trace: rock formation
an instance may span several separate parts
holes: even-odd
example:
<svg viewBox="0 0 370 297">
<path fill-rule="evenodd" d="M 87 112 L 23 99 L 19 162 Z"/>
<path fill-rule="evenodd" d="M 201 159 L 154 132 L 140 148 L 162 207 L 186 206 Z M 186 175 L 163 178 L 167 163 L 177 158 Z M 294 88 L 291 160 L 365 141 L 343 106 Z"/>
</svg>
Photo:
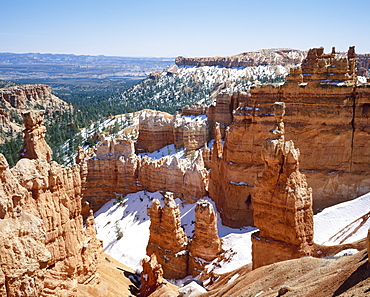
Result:
<svg viewBox="0 0 370 297">
<path fill-rule="evenodd" d="M 368 266 L 370 269 L 370 227 L 367 235 L 366 244 L 367 248 L 368 260 Z"/>
<path fill-rule="evenodd" d="M 222 242 L 218 236 L 217 221 L 217 217 L 214 211 L 212 204 L 204 200 L 202 200 L 197 203 L 195 210 L 195 231 L 189 247 L 189 274 L 196 276 L 200 274 L 204 270 L 205 266 L 216 258 L 220 257 L 222 250 Z"/>
<path fill-rule="evenodd" d="M 101 251 L 101 243 L 96 238 L 92 215 L 86 222 L 86 229 L 84 229 L 81 213 L 81 184 L 80 169 L 78 165 L 67 168 L 56 163 L 47 161 L 45 155 L 37 153 L 34 159 L 24 158 L 20 159 L 14 168 L 10 169 L 3 155 L 0 155 L 0 191 L 1 195 L 0 204 L 0 237 L 2 238 L 0 248 L 0 291 L 6 296 L 76 296 L 78 283 L 92 283 L 96 281 L 97 258 Z M 25 126 L 32 129 L 33 124 L 43 127 L 39 117 L 40 113 L 26 118 Z M 30 152 L 38 152 L 38 147 L 32 147 L 33 142 L 29 142 L 27 147 Z"/>
<path fill-rule="evenodd" d="M 85 182 L 83 184 L 83 193 L 84 199 L 95 212 L 98 209 L 106 202 L 115 197 L 115 193 L 122 194 L 126 194 L 136 192 L 142 190 L 147 190 L 153 192 L 160 190 L 173 192 L 176 196 L 190 202 L 194 202 L 198 199 L 207 195 L 208 179 L 208 171 L 204 168 L 203 154 L 196 152 L 187 158 L 181 159 L 175 156 L 169 156 L 159 159 L 153 159 L 146 157 L 140 157 L 135 154 L 134 143 L 132 140 L 115 139 L 105 138 L 96 147 L 96 151 L 92 156 L 85 158 L 79 164 L 84 171 L 86 176 Z M 88 207 L 84 212 L 85 217 L 88 213 Z"/>
<path fill-rule="evenodd" d="M 187 236 L 181 226 L 180 213 L 178 206 L 175 202 L 171 193 L 166 193 L 164 200 L 164 205 L 162 209 L 159 201 L 155 199 L 149 211 L 151 221 L 150 232 L 150 236 L 147 248 L 147 255 L 155 254 L 164 271 L 164 277 L 170 279 L 179 279 L 187 276 L 188 266 L 188 252 L 187 248 L 188 242 Z"/>
<path fill-rule="evenodd" d="M 140 296 L 144 297 L 148 296 L 158 289 L 162 285 L 164 284 L 163 274 L 163 270 L 161 265 L 157 261 L 156 255 L 152 254 L 151 256 L 143 259 L 142 262 L 142 271 L 140 275 L 141 283 L 140 292 Z"/>
<path fill-rule="evenodd" d="M 313 189 L 313 202 L 315 211 L 362 195 L 370 191 L 370 173 L 367 169 L 370 159 L 365 143 L 369 140 L 368 117 L 370 102 L 370 88 L 366 85 L 356 85 L 355 58 L 354 48 L 350 48 L 347 54 L 339 54 L 334 51 L 327 55 L 320 49 L 311 49 L 300 67 L 293 68 L 284 85 L 274 84 L 251 87 L 250 94 L 242 93 L 223 95 L 225 99 L 229 97 L 234 99 L 225 101 L 225 106 L 220 105 L 220 120 L 222 114 L 228 113 L 221 122 L 229 123 L 229 128 L 225 127 L 225 140 L 221 155 L 211 165 L 209 188 L 210 195 L 215 201 L 224 223 L 231 226 L 250 225 L 253 221 L 253 187 L 263 168 L 263 163 L 260 159 L 261 145 L 273 121 L 271 106 L 275 101 L 284 101 L 287 106 L 285 120 L 287 127 L 285 132 L 286 138 L 292 140 L 300 147 L 301 157 L 300 169 L 305 172 L 308 182 Z M 210 127 L 214 126 L 209 107 L 208 112 Z M 230 123 L 230 114 L 229 110 L 233 110 L 233 119 Z M 222 101 L 219 95 L 216 99 Z"/>
<path fill-rule="evenodd" d="M 274 105 L 275 116 L 277 121 L 275 129 L 271 131 L 272 136 L 263 143 L 262 158 L 265 166 L 261 177 L 257 182 L 253 201 L 254 209 L 254 223 L 260 230 L 252 235 L 252 261 L 253 269 L 276 262 L 313 254 L 313 222 L 312 199 L 312 189 L 308 187 L 305 176 L 299 170 L 299 150 L 294 148 L 294 141 L 285 141 L 283 117 L 285 113 L 285 104 L 277 101 Z"/>
<path fill-rule="evenodd" d="M 162 112 L 158 111 L 148 110 L 143 110 L 139 116 L 139 135 L 137 141 L 136 147 L 139 152 L 142 151 L 152 152 L 161 148 L 169 144 L 174 144 L 173 123 L 173 116 L 167 113 Z"/>
<path fill-rule="evenodd" d="M 23 148 L 19 153 L 19 158 L 38 159 L 45 160 L 50 163 L 51 159 L 52 152 L 45 139 L 46 128 L 43 123 L 44 115 L 44 111 L 40 110 L 33 110 L 22 113 L 22 115 L 25 127 L 24 134 L 24 144 Z"/>
<path fill-rule="evenodd" d="M 29 109 L 39 109 L 41 105 L 45 110 L 46 116 L 48 120 L 58 116 L 60 114 L 72 111 L 73 107 L 69 104 L 52 94 L 50 86 L 37 84 L 35 85 L 27 85 L 7 87 L 5 88 L 0 88 L 0 125 L 1 131 L 6 133 L 0 138 L 0 143 L 4 141 L 9 136 L 14 137 L 13 132 L 21 132 L 22 129 L 18 122 L 21 120 L 21 113 Z"/>
<path fill-rule="evenodd" d="M 221 259 L 222 255 L 222 242 L 218 236 L 217 223 L 217 217 L 210 202 L 204 200 L 198 201 L 195 211 L 195 233 L 189 242 L 182 228 L 178 206 L 172 197 L 172 193 L 167 192 L 164 199 L 164 205 L 161 209 L 159 200 L 153 200 L 153 204 L 148 211 L 151 219 L 150 236 L 147 248 L 147 255 L 155 254 L 163 269 L 165 278 L 177 279 L 182 278 L 190 274 L 194 276 L 200 275 L 204 271 L 205 266 L 217 258 Z"/>
</svg>

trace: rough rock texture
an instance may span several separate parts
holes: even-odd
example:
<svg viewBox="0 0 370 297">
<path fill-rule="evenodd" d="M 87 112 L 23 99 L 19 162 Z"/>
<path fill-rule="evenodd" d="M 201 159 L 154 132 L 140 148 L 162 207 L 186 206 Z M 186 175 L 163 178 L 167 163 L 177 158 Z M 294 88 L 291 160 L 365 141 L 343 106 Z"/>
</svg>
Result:
<svg viewBox="0 0 370 297">
<path fill-rule="evenodd" d="M 198 149 L 202 147 L 206 143 L 210 140 L 210 130 L 208 126 L 208 122 L 207 118 L 202 119 L 198 120 L 189 120 L 185 117 L 181 117 L 180 115 L 176 115 L 174 119 L 173 129 L 174 133 L 174 143 L 176 148 L 180 148 L 184 147 L 188 151 L 193 151 Z"/>
<path fill-rule="evenodd" d="M 161 264 L 163 269 L 165 278 L 174 279 L 179 279 L 187 276 L 188 266 L 188 252 L 187 248 L 188 242 L 187 236 L 181 226 L 180 213 L 178 206 L 175 202 L 171 193 L 166 193 L 164 200 L 164 205 L 162 209 L 159 201 L 155 199 L 149 211 L 150 219 L 151 217 L 150 234 L 147 250 L 147 255 L 155 254 L 158 260 L 158 263 Z"/>
<path fill-rule="evenodd" d="M 260 159 L 261 145 L 274 120 L 272 114 L 271 105 L 277 101 L 284 101 L 287 105 L 285 121 L 287 127 L 285 133 L 287 140 L 292 140 L 300 148 L 301 156 L 300 168 L 306 174 L 308 182 L 313 189 L 314 211 L 363 195 L 370 191 L 370 174 L 369 170 L 370 156 L 366 146 L 370 136 L 369 123 L 370 89 L 368 85 L 356 85 L 355 60 L 354 48 L 350 48 L 347 54 L 332 53 L 328 55 L 324 54 L 322 49 L 311 49 L 301 66 L 292 69 L 284 85 L 275 84 L 251 87 L 250 94 L 237 93 L 228 95 L 239 97 L 233 107 L 227 108 L 227 104 L 223 107 L 226 111 L 234 109 L 233 120 L 225 134 L 225 143 L 221 154 L 218 159 L 212 162 L 209 185 L 210 196 L 214 199 L 225 223 L 231 226 L 248 225 L 252 223 L 253 187 L 263 168 L 263 163 Z M 212 128 L 212 121 L 210 117 L 209 122 Z M 209 107 L 208 115 L 211 116 Z"/>
<path fill-rule="evenodd" d="M 138 128 L 139 134 L 135 145 L 137 152 L 153 152 L 169 144 L 174 144 L 178 148 L 184 148 L 189 151 L 195 150 L 201 148 L 204 144 L 210 140 L 210 134 L 208 126 L 208 122 L 206 118 L 201 120 L 192 120 L 188 117 L 181 116 L 178 114 L 174 116 L 164 112 L 149 110 L 142 110 L 139 115 L 139 123 Z"/>
<path fill-rule="evenodd" d="M 41 220 L 36 217 L 23 212 L 20 208 L 18 213 L 14 212 L 14 217 L 0 220 L 0 226 L 1 230 L 0 237 L 1 238 L 0 245 L 1 254 L 0 259 L 1 264 L 0 277 L 0 292 L 1 296 L 39 296 L 43 289 L 44 285 L 44 280 L 47 264 L 50 258 L 50 254 L 45 247 L 45 233 L 43 230 Z"/>
<path fill-rule="evenodd" d="M 194 153 L 194 160 L 191 159 L 191 155 L 187 158 L 183 159 L 166 157 L 159 159 L 152 159 L 135 155 L 134 142 L 120 139 L 114 139 L 106 138 L 97 145 L 95 154 L 79 163 L 83 172 L 86 177 L 83 183 L 83 200 L 95 211 L 105 203 L 111 199 L 116 197 L 114 193 L 122 194 L 126 194 L 142 190 L 147 190 L 153 192 L 160 190 L 173 192 L 178 197 L 190 202 L 193 202 L 207 194 L 208 180 L 208 171 L 205 169 L 202 154 L 198 153 Z M 88 213 L 88 206 L 83 211 L 85 218 Z"/>
<path fill-rule="evenodd" d="M 46 143 L 45 138 L 46 128 L 43 123 L 44 115 L 44 111 L 40 110 L 33 110 L 22 113 L 22 115 L 25 127 L 24 134 L 24 144 L 23 148 L 19 153 L 19 159 L 23 158 L 34 159 L 46 160 L 47 162 L 51 161 L 52 152 L 48 144 Z"/>
<path fill-rule="evenodd" d="M 138 151 L 145 151 L 152 152 L 161 148 L 169 144 L 174 144 L 173 123 L 173 116 L 167 113 L 151 110 L 143 110 L 139 116 L 139 138 L 138 136 L 136 147 Z"/>
<path fill-rule="evenodd" d="M 272 136 L 263 143 L 262 158 L 265 166 L 262 176 L 257 183 L 253 201 L 254 209 L 254 223 L 260 230 L 252 235 L 252 259 L 253 269 L 280 261 L 287 260 L 313 254 L 313 222 L 312 199 L 312 189 L 308 187 L 305 176 L 299 170 L 299 150 L 295 149 L 293 141 L 285 141 L 283 117 L 285 113 L 285 104 L 277 101 L 274 105 L 275 116 L 277 121 L 275 129 L 271 131 Z"/>
<path fill-rule="evenodd" d="M 0 138 L 0 143 L 4 141 L 7 135 L 13 137 L 12 131 L 21 132 L 22 128 L 18 123 L 18 120 L 21 120 L 21 113 L 26 110 L 31 109 L 37 109 L 41 106 L 44 107 L 47 118 L 52 118 L 58 114 L 72 111 L 73 107 L 69 104 L 52 94 L 50 86 L 37 84 L 38 85 L 29 85 L 15 86 L 4 88 L 0 88 L 0 122 L 1 130 L 7 133 Z M 11 118 L 10 113 L 19 119 Z"/>
<path fill-rule="evenodd" d="M 212 66 L 235 67 L 249 67 L 263 65 L 294 65 L 301 62 L 302 59 L 304 58 L 305 52 L 299 50 L 287 49 L 277 49 L 275 50 L 263 50 L 252 52 L 247 52 L 240 54 L 232 56 L 224 57 L 210 57 L 192 58 L 188 58 L 180 56 L 176 58 L 175 63 L 180 66 L 180 65 L 199 66 Z"/>
<path fill-rule="evenodd" d="M 217 221 L 217 217 L 214 211 L 212 204 L 204 200 L 202 200 L 197 203 L 195 210 L 195 232 L 193 237 L 189 246 L 189 274 L 196 276 L 200 274 L 204 270 L 205 266 L 216 258 L 220 257 L 222 250 L 222 242 L 218 236 Z"/>
<path fill-rule="evenodd" d="M 142 271 L 140 275 L 141 283 L 140 292 L 140 296 L 144 297 L 148 296 L 158 289 L 162 285 L 164 284 L 163 271 L 162 266 L 158 262 L 155 254 L 150 255 L 152 256 L 142 259 Z"/>
<path fill-rule="evenodd" d="M 96 276 L 97 258 L 101 251 L 101 242 L 96 239 L 92 213 L 86 222 L 86 229 L 84 229 L 81 213 L 81 182 L 80 169 L 78 165 L 68 168 L 53 162 L 48 162 L 44 159 L 33 159 L 23 158 L 10 170 L 4 156 L 0 154 L 0 222 L 1 226 L 0 231 L 1 242 L 0 247 L 0 262 L 1 266 L 0 279 L 0 288 L 4 296 L 76 296 L 78 283 L 93 283 L 98 280 Z M 25 123 L 26 127 L 33 127 L 34 123 L 40 124 L 37 117 L 30 117 Z M 31 152 L 37 150 L 30 147 Z"/>
<path fill-rule="evenodd" d="M 234 227 L 238 227 L 242 225 L 253 225 L 253 203 L 252 205 L 254 186 L 258 174 L 262 169 L 260 158 L 261 143 L 266 139 L 268 128 L 264 128 L 263 121 L 259 116 L 259 109 L 254 101 L 250 101 L 243 107 L 238 107 L 234 113 L 234 121 L 226 131 L 224 147 L 222 144 L 221 136 L 222 134 L 220 125 L 216 126 L 215 139 L 212 155 L 211 168 L 209 184 L 209 194 L 215 202 L 224 224 Z M 239 94 L 247 99 L 250 98 L 244 94 Z"/>
</svg>

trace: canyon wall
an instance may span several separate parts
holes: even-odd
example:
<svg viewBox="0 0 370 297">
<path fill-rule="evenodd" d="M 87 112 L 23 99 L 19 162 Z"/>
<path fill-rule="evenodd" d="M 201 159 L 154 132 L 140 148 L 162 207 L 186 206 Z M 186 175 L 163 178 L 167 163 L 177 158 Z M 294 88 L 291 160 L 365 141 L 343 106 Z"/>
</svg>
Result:
<svg viewBox="0 0 370 297">
<path fill-rule="evenodd" d="M 370 156 L 365 146 L 370 137 L 368 118 L 370 102 L 370 89 L 368 85 L 357 84 L 356 69 L 356 60 L 354 48 L 350 48 L 347 55 L 337 55 L 334 49 L 331 54 L 324 54 L 323 48 L 310 50 L 302 65 L 292 69 L 284 85 L 272 84 L 252 87 L 249 94 L 238 93 L 229 96 L 239 96 L 237 108 L 233 107 L 233 121 L 225 131 L 225 140 L 222 151 L 218 150 L 212 158 L 209 186 L 209 194 L 214 199 L 224 221 L 228 225 L 236 227 L 253 223 L 253 193 L 256 180 L 262 174 L 263 164 L 261 158 L 261 145 L 274 121 L 272 103 L 283 100 L 286 104 L 285 124 L 286 122 L 285 136 L 287 140 L 292 140 L 301 149 L 300 166 L 313 190 L 313 200 L 315 212 L 325 207 L 355 198 L 370 191 L 370 174 L 369 170 Z M 227 104 L 224 108 L 227 113 Z"/>
<path fill-rule="evenodd" d="M 301 62 L 307 52 L 303 51 L 290 49 L 277 49 L 275 50 L 261 50 L 253 52 L 244 52 L 244 53 L 232 56 L 222 57 L 217 56 L 215 57 L 209 57 L 189 58 L 180 56 L 176 58 L 175 63 L 180 66 L 184 65 L 191 66 L 212 66 L 235 67 L 253 67 L 263 65 L 269 65 L 273 66 L 277 65 L 290 66 L 290 67 L 297 64 Z"/>
<path fill-rule="evenodd" d="M 252 259 L 253 269 L 277 262 L 313 254 L 313 222 L 312 199 L 312 189 L 308 187 L 305 176 L 299 170 L 299 150 L 294 147 L 293 141 L 285 141 L 285 135 L 284 124 L 282 120 L 285 113 L 285 104 L 277 101 L 274 105 L 274 113 L 277 121 L 275 129 L 270 132 L 270 137 L 263 142 L 262 157 L 264 164 L 264 170 L 256 185 L 253 202 L 254 208 L 254 223 L 260 230 L 252 235 Z"/>
<path fill-rule="evenodd" d="M 37 146 L 32 149 L 36 155 L 33 159 L 25 158 L 20 159 L 14 167 L 10 170 L 4 157 L 0 154 L 0 190 L 1 194 L 0 207 L 0 223 L 3 227 L 0 232 L 2 239 L 0 255 L 1 268 L 0 279 L 0 291 L 5 296 L 77 296 L 77 283 L 93 283 L 98 281 L 96 274 L 97 264 L 97 258 L 101 251 L 101 242 L 96 239 L 92 213 L 86 222 L 86 229 L 84 228 L 81 213 L 81 179 L 79 166 L 75 165 L 69 168 L 60 165 L 54 162 L 49 162 L 44 158 L 38 158 L 51 149 Z M 37 120 L 33 122 L 37 127 L 32 126 L 30 120 L 26 123 L 31 130 L 46 128 L 42 124 L 42 114 L 35 113 Z M 43 134 L 41 133 L 39 142 L 43 143 Z"/>
</svg>

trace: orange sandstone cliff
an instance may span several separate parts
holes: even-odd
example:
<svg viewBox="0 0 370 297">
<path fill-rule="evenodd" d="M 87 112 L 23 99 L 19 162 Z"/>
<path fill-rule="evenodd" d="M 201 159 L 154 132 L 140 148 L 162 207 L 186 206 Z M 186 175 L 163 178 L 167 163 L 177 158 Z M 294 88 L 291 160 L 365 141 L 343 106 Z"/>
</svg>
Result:
<svg viewBox="0 0 370 297">
<path fill-rule="evenodd" d="M 76 296 L 78 283 L 84 284 L 93 283 L 98 281 L 96 273 L 98 256 L 101 252 L 101 243 L 96 239 L 92 216 L 89 217 L 84 228 L 81 213 L 81 184 L 80 169 L 78 165 L 67 168 L 54 162 L 49 162 L 44 157 L 36 158 L 51 148 L 34 147 L 30 150 L 36 152 L 33 159 L 23 158 L 10 170 L 5 159 L 1 154 L 0 187 L 1 196 L 0 205 L 0 224 L 5 228 L 1 228 L 0 235 L 3 239 L 0 248 L 0 261 L 1 265 L 0 280 L 0 290 L 3 296 Z M 39 129 L 42 124 L 42 115 L 37 114 L 36 128 L 28 122 L 30 130 Z M 42 144 L 43 138 L 42 132 L 39 136 Z"/>
</svg>

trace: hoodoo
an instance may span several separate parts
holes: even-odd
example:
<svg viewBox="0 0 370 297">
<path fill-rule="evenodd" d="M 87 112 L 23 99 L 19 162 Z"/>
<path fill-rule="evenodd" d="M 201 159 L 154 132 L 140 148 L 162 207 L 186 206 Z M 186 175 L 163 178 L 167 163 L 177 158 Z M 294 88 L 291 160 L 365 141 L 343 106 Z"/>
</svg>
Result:
<svg viewBox="0 0 370 297">
<path fill-rule="evenodd" d="M 313 222 L 312 199 L 312 189 L 308 187 L 305 176 L 299 170 L 299 150 L 295 148 L 293 141 L 285 141 L 283 117 L 285 113 L 285 104 L 281 102 L 275 102 L 274 107 L 276 126 L 271 132 L 271 137 L 265 140 L 263 144 L 262 155 L 264 166 L 262 177 L 258 179 L 254 196 L 254 223 L 260 230 L 252 235 L 252 257 L 253 269 L 272 263 L 301 257 L 307 255 L 311 255 L 313 251 Z"/>
</svg>

